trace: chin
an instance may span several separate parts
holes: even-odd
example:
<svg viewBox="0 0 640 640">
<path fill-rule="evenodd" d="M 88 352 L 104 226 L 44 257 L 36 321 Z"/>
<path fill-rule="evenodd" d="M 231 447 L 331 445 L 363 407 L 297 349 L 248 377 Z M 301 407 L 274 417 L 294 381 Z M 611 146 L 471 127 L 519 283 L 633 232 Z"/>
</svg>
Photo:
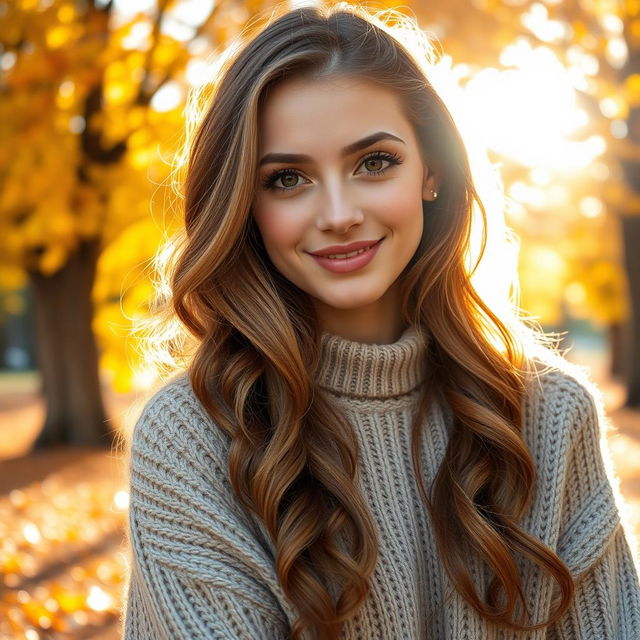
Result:
<svg viewBox="0 0 640 640">
<path fill-rule="evenodd" d="M 318 297 L 318 300 L 327 306 L 345 311 L 350 310 L 356 310 L 371 305 L 379 300 L 384 292 L 378 294 L 362 296 L 364 295 L 355 296 L 347 292 L 344 296 L 330 297 Z"/>
</svg>

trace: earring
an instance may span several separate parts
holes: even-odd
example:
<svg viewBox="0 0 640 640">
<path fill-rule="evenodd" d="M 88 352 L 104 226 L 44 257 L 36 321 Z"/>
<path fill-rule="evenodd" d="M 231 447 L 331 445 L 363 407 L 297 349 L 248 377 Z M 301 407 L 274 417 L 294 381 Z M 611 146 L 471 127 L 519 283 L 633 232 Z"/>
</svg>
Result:
<svg viewBox="0 0 640 640">
<path fill-rule="evenodd" d="M 438 197 L 438 193 L 435 190 L 431 190 L 431 194 L 432 194 L 434 200 Z"/>
</svg>

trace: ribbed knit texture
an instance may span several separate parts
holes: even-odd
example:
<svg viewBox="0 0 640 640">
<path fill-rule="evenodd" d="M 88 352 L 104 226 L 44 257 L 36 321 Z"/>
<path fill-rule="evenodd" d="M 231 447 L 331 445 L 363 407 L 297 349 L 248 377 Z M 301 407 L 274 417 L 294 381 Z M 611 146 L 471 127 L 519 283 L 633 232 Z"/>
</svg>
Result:
<svg viewBox="0 0 640 640">
<path fill-rule="evenodd" d="M 558 553 L 576 577 L 576 601 L 556 625 L 529 633 L 504 632 L 483 621 L 453 589 L 439 559 L 429 515 L 420 498 L 412 468 L 410 427 L 424 379 L 425 346 L 417 330 L 409 327 L 395 344 L 369 345 L 323 333 L 320 385 L 344 412 L 355 431 L 361 448 L 359 485 L 378 526 L 380 550 L 370 596 L 357 616 L 345 625 L 345 640 L 507 640 L 638 640 L 640 636 L 640 587 L 630 539 L 621 522 L 618 484 L 606 473 L 610 461 L 600 443 L 605 422 L 602 406 L 586 384 L 559 370 L 548 371 L 530 385 L 526 400 L 523 434 L 539 470 L 536 491 L 522 526 Z M 131 454 L 129 530 L 131 567 L 123 610 L 124 640 L 210 640 L 217 639 L 275 640 L 289 638 L 289 629 L 297 615 L 281 590 L 274 567 L 273 547 L 256 518 L 242 510 L 233 493 L 227 474 L 228 439 L 214 425 L 194 395 L 187 376 L 183 373 L 159 390 L 146 405 L 134 429 Z M 434 403 L 427 415 L 421 452 L 425 486 L 429 487 L 444 455 L 450 429 L 450 411 Z M 546 619 L 550 609 L 554 581 L 530 563 L 518 558 L 533 619 Z M 488 574 L 472 556 L 468 563 L 481 594 L 488 581 Z"/>
</svg>

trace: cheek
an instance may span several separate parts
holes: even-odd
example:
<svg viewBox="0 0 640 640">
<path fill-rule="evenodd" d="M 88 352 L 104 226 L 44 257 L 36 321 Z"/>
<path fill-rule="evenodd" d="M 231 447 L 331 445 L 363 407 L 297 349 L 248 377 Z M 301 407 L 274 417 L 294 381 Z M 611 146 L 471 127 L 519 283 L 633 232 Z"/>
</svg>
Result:
<svg viewBox="0 0 640 640">
<path fill-rule="evenodd" d="M 400 231 L 408 229 L 422 229 L 423 215 L 421 186 L 413 183 L 398 183 L 386 192 L 379 194 L 377 206 L 384 218 L 385 226 Z"/>
<path fill-rule="evenodd" d="M 256 208 L 254 216 L 264 242 L 266 248 L 280 248 L 284 249 L 294 247 L 301 241 L 304 228 L 303 219 L 301 215 L 296 215 L 296 211 L 285 207 L 271 206 Z"/>
</svg>

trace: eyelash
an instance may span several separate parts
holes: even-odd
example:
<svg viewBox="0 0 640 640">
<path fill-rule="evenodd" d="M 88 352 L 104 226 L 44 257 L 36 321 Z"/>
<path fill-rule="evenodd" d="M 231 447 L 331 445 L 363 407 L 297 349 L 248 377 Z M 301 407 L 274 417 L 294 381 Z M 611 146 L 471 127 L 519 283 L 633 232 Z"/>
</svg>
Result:
<svg viewBox="0 0 640 640">
<path fill-rule="evenodd" d="M 262 183 L 263 188 L 268 190 L 291 191 L 297 189 L 300 185 L 292 187 L 279 187 L 274 184 L 277 179 L 283 176 L 290 175 L 300 175 L 299 171 L 292 169 L 283 169 L 272 172 Z M 392 154 L 385 152 L 374 152 L 363 158 L 360 164 L 372 159 L 381 159 L 390 162 L 390 166 L 380 170 L 367 172 L 368 175 L 379 175 L 385 172 L 392 166 L 398 165 L 403 162 L 397 154 Z"/>
</svg>

